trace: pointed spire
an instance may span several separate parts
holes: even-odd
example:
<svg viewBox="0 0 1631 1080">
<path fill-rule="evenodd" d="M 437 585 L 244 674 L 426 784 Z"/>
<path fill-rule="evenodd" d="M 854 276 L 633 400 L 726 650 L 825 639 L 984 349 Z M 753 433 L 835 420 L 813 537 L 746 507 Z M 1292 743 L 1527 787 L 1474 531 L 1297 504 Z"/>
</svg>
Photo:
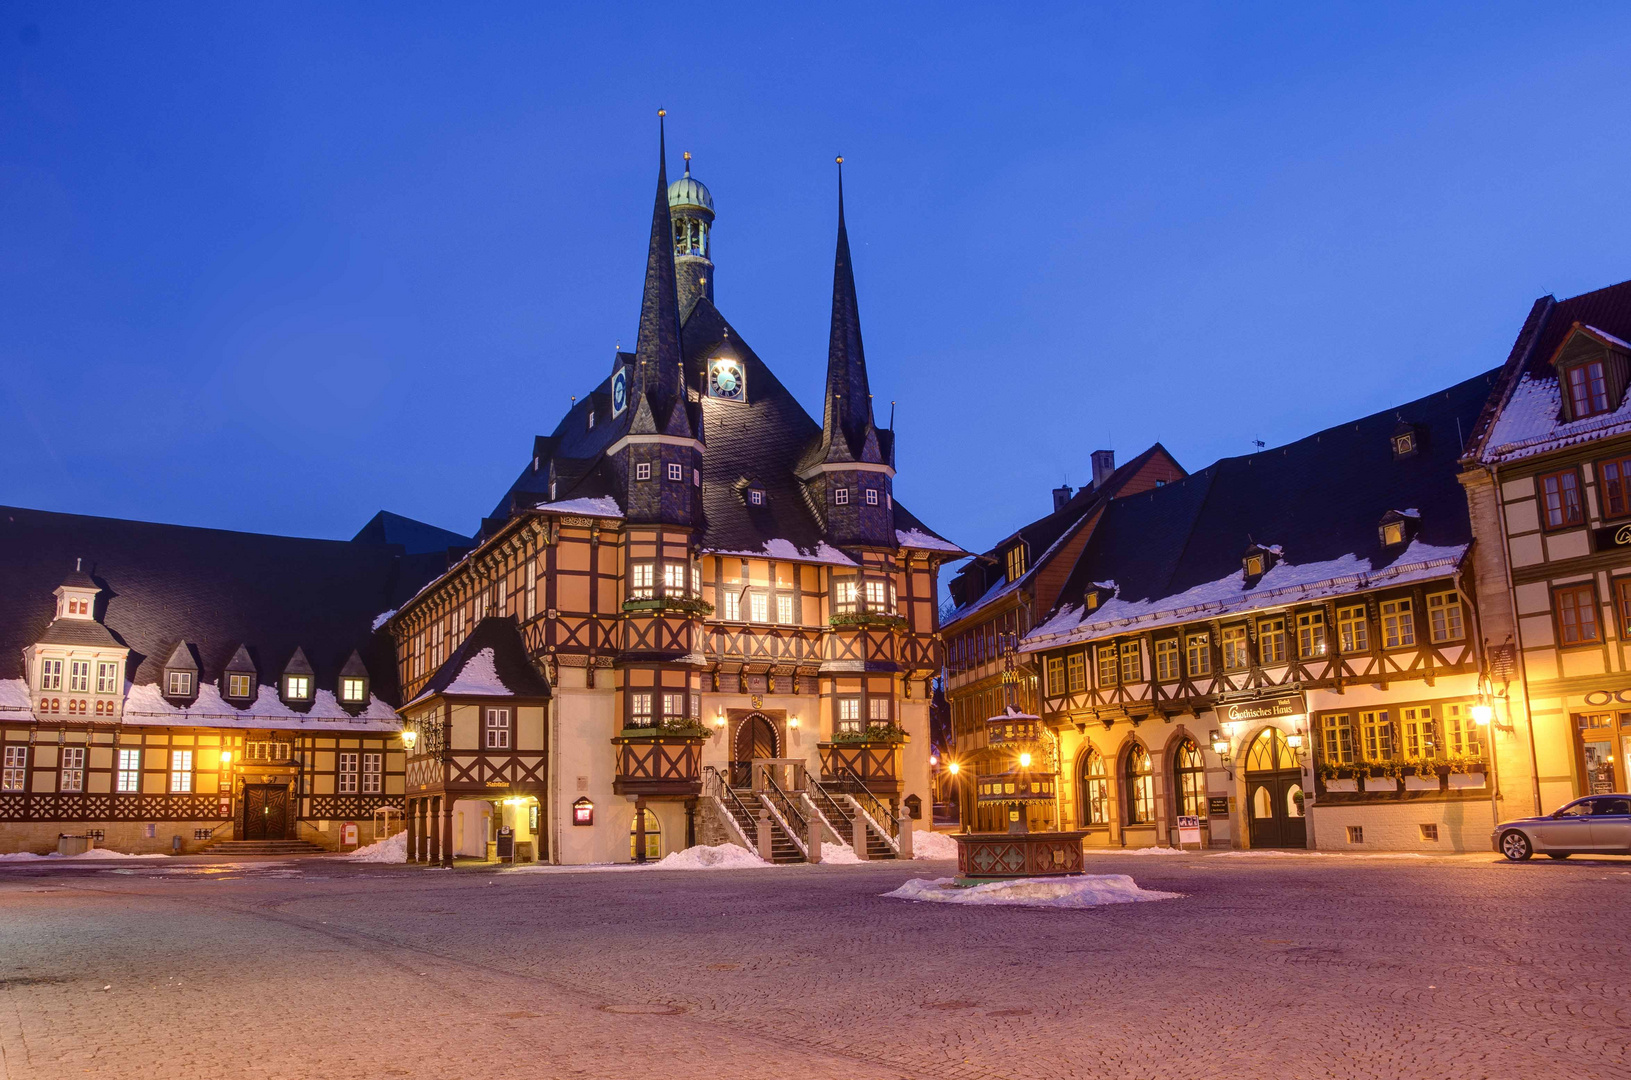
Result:
<svg viewBox="0 0 1631 1080">
<path fill-rule="evenodd" d="M 842 156 L 836 159 L 838 166 L 838 222 L 828 366 L 824 407 L 823 442 L 827 460 L 878 460 L 869 389 L 859 319 L 855 282 L 845 220 L 842 181 Z"/>
<path fill-rule="evenodd" d="M 659 110 L 659 166 L 635 356 L 633 393 L 651 399 L 656 418 L 665 417 L 683 391 L 683 385 L 675 380 L 682 360 L 680 342 L 680 321 L 675 272 L 672 223 L 669 210 L 666 170 L 666 140 L 663 121 L 667 111 Z"/>
</svg>

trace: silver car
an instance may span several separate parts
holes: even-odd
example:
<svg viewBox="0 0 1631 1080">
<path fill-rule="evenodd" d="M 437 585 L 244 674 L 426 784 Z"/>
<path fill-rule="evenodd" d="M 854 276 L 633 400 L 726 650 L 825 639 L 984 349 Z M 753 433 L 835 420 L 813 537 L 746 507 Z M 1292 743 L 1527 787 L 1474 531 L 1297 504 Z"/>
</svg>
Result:
<svg viewBox="0 0 1631 1080">
<path fill-rule="evenodd" d="M 1528 860 L 1534 852 L 1545 854 L 1555 859 L 1562 859 L 1574 854 L 1598 854 L 1631 855 L 1631 795 L 1615 793 L 1594 795 L 1575 800 L 1549 815 L 1500 823 L 1492 834 L 1493 848 L 1512 861 Z"/>
</svg>

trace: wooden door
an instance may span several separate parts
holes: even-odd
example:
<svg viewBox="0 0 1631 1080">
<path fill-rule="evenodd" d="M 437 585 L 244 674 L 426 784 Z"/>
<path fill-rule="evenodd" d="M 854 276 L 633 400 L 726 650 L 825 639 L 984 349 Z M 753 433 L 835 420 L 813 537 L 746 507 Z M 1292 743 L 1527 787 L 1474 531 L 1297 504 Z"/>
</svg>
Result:
<svg viewBox="0 0 1631 1080">
<path fill-rule="evenodd" d="M 284 785 L 246 785 L 244 789 L 244 828 L 242 838 L 251 840 L 284 839 L 288 828 L 288 787 Z"/>
<path fill-rule="evenodd" d="M 771 722 L 763 716 L 755 712 L 743 720 L 736 733 L 733 759 L 730 764 L 732 786 L 746 787 L 752 785 L 751 768 L 752 760 L 756 758 L 773 758 L 778 756 L 776 731 Z"/>
<path fill-rule="evenodd" d="M 1253 741 L 1248 751 L 1245 774 L 1249 841 L 1252 848 L 1306 848 L 1307 840 L 1302 773 L 1295 756 L 1280 731 L 1267 727 Z"/>
</svg>

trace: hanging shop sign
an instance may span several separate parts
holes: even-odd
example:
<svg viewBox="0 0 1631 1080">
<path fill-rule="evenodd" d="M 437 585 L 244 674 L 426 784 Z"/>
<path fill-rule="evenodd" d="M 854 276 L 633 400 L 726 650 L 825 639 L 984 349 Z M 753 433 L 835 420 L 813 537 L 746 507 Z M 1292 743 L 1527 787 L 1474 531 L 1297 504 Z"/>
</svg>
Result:
<svg viewBox="0 0 1631 1080">
<path fill-rule="evenodd" d="M 1224 722 L 1239 722 L 1258 721 L 1305 714 L 1307 710 L 1304 694 L 1299 693 L 1261 698 L 1227 704 L 1220 704 L 1217 708 Z"/>
</svg>

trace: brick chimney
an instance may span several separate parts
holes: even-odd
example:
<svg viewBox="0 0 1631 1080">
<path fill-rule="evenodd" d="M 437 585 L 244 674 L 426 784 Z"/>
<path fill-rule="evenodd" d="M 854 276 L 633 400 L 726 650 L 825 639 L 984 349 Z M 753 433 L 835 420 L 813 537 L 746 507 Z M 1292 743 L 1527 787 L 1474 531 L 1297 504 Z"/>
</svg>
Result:
<svg viewBox="0 0 1631 1080">
<path fill-rule="evenodd" d="M 1055 512 L 1062 510 L 1072 497 L 1073 493 L 1073 489 L 1068 485 L 1064 485 L 1053 490 L 1053 508 Z"/>
</svg>

